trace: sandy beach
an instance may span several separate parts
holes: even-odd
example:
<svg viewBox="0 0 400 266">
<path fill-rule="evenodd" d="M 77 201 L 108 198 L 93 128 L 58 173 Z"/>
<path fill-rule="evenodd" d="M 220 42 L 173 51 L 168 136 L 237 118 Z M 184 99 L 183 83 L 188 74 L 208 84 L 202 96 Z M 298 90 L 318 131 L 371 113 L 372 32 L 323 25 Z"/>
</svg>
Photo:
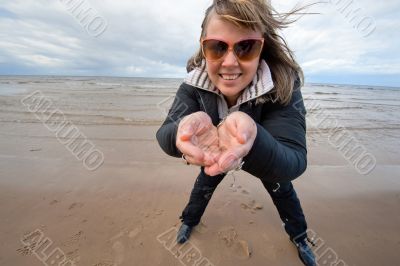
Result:
<svg viewBox="0 0 400 266">
<path fill-rule="evenodd" d="M 277 212 L 269 196 L 258 179 L 242 171 L 226 177 L 216 191 L 202 220 L 187 244 L 178 246 L 172 241 L 180 221 L 179 216 L 187 201 L 199 167 L 184 165 L 179 159 L 170 157 L 163 153 L 154 136 L 165 116 L 165 111 L 179 85 L 180 80 L 156 79 L 29 77 L 0 77 L 0 238 L 0 265 L 51 265 L 62 260 L 68 265 L 96 266 L 129 265 L 302 265 L 295 249 L 285 233 Z M 308 111 L 307 120 L 308 169 L 294 183 L 306 216 L 310 234 L 318 244 L 314 249 L 320 266 L 336 261 L 341 265 L 398 265 L 400 258 L 400 144 L 400 98 L 397 90 L 388 88 L 312 85 L 302 88 Z M 62 120 L 77 128 L 81 140 L 87 140 L 93 150 L 99 151 L 93 161 L 83 159 L 68 148 L 69 137 L 48 128 Z M 49 108 L 32 111 L 33 103 L 28 96 L 37 90 L 43 99 L 48 99 Z M 343 147 L 344 143 L 358 147 L 363 157 L 349 156 Z"/>
</svg>

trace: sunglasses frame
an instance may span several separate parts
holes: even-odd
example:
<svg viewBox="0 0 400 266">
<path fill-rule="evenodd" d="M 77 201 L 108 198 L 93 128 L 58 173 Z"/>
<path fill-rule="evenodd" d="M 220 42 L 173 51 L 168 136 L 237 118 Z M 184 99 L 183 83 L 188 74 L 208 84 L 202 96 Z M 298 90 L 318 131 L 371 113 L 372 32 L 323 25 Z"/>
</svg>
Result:
<svg viewBox="0 0 400 266">
<path fill-rule="evenodd" d="M 234 51 L 234 46 L 240 42 L 244 41 L 251 40 L 261 41 L 261 48 L 257 56 L 252 59 L 258 57 L 262 52 L 265 38 L 247 38 L 241 39 L 232 44 L 231 42 L 228 42 L 224 40 L 216 38 L 201 38 L 200 43 L 202 53 L 205 59 L 212 62 L 222 61 L 231 50 L 238 62 L 247 62 L 252 60 L 241 60 L 236 54 L 235 49 Z M 221 58 L 214 60 L 207 59 L 207 58 L 204 51 L 203 43 L 209 40 L 213 40 L 222 42 L 226 44 L 228 44 L 228 48 L 224 55 Z"/>
</svg>

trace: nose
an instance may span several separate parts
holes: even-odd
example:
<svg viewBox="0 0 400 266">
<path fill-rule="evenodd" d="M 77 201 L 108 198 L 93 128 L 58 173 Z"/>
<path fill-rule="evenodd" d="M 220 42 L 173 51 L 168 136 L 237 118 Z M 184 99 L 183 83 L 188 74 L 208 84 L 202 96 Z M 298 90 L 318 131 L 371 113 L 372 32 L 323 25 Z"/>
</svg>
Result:
<svg viewBox="0 0 400 266">
<path fill-rule="evenodd" d="M 232 49 L 230 49 L 225 56 L 222 63 L 222 66 L 236 66 L 238 65 L 238 61 Z"/>
</svg>

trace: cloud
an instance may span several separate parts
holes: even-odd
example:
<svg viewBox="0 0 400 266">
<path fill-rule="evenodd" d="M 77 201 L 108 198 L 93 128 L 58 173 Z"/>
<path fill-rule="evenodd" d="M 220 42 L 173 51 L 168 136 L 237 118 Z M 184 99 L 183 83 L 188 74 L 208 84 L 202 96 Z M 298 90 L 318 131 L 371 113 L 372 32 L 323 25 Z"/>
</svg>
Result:
<svg viewBox="0 0 400 266">
<path fill-rule="evenodd" d="M 107 24 L 105 31 L 98 37 L 91 36 L 73 12 L 66 7 L 67 0 L 25 0 L 9 1 L 4 2 L 0 10 L 0 74 L 41 74 L 170 77 L 184 78 L 186 61 L 197 50 L 201 22 L 206 8 L 212 0 L 172 0 L 168 1 L 154 0 L 121 0 L 117 2 L 109 0 L 98 1 L 80 0 L 91 7 Z M 388 0 L 378 5 L 374 0 L 354 0 L 348 9 L 343 11 L 343 7 L 336 3 L 349 3 L 351 0 L 325 0 L 326 3 L 314 5 L 308 11 L 320 14 L 305 15 L 289 28 L 282 32 L 296 56 L 306 75 L 307 81 L 320 81 L 322 77 L 327 77 L 326 82 L 342 81 L 345 75 L 345 83 L 363 82 L 363 76 L 369 83 L 400 86 L 399 54 L 397 50 L 400 45 L 400 38 L 395 34 L 399 26 L 398 15 L 400 8 L 398 1 Z M 287 12 L 299 2 L 293 0 L 285 1 L 272 0 L 272 4 L 281 12 Z M 356 25 L 364 18 L 373 23 L 375 30 L 367 36 L 361 29 L 368 24 Z"/>
<path fill-rule="evenodd" d="M 294 51 L 309 80 L 314 81 L 313 77 L 330 76 L 334 75 L 329 81 L 336 79 L 342 80 L 343 75 L 347 77 L 347 83 L 362 82 L 362 76 L 371 83 L 371 75 L 375 76 L 373 84 L 400 86 L 400 79 L 399 54 L 397 50 L 400 44 L 400 38 L 394 34 L 399 26 L 399 21 L 396 17 L 400 10 L 400 4 L 396 1 L 391 0 L 378 5 L 375 1 L 365 0 L 327 0 L 326 3 L 315 5 L 307 11 L 320 14 L 305 15 L 288 29 L 283 32 Z M 285 11 L 290 10 L 294 5 L 294 1 L 288 1 L 278 7 Z M 355 77 L 353 81 L 351 75 Z M 371 27 L 367 28 L 370 23 Z"/>
</svg>

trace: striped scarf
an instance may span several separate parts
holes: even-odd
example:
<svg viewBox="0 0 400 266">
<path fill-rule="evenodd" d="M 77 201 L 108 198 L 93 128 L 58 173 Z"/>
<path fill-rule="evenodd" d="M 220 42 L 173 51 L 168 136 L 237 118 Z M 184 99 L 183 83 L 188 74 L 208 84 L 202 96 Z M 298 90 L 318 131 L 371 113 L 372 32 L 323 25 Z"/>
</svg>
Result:
<svg viewBox="0 0 400 266">
<path fill-rule="evenodd" d="M 243 90 L 236 103 L 233 107 L 238 106 L 253 99 L 257 98 L 269 92 L 273 89 L 274 85 L 272 80 L 271 73 L 269 67 L 265 61 L 261 60 L 256 73 L 251 83 Z M 202 60 L 201 66 L 197 67 L 190 72 L 188 74 L 184 81 L 187 84 L 195 87 L 201 89 L 213 92 L 222 97 L 222 94 L 219 90 L 211 81 L 208 76 L 206 69 L 206 61 Z"/>
</svg>

